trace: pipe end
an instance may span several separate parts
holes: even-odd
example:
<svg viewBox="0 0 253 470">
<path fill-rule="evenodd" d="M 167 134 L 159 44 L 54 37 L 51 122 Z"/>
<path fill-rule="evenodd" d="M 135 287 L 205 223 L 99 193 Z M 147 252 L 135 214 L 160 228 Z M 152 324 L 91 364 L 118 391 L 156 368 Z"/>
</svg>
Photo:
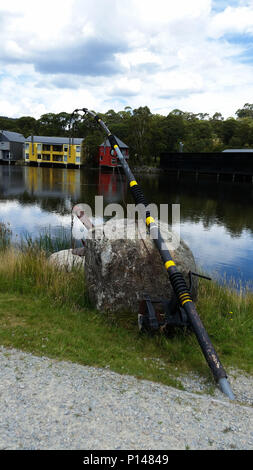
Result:
<svg viewBox="0 0 253 470">
<path fill-rule="evenodd" d="M 230 400 L 235 400 L 235 397 L 232 391 L 229 383 L 226 377 L 223 378 L 219 379 L 218 383 L 220 387 L 222 392 L 227 395 Z"/>
</svg>

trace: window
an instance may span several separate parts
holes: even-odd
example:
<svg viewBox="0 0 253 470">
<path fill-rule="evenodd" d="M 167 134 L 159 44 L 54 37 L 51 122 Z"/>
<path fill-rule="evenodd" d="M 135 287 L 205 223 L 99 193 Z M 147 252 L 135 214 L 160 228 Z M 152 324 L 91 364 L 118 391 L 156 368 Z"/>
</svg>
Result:
<svg viewBox="0 0 253 470">
<path fill-rule="evenodd" d="M 111 161 L 112 164 L 116 164 L 117 160 L 116 158 L 112 158 Z"/>
<path fill-rule="evenodd" d="M 41 152 L 42 148 L 42 144 L 38 143 L 37 146 L 37 152 Z"/>
<path fill-rule="evenodd" d="M 53 151 L 58 152 L 62 152 L 62 145 L 53 145 L 52 148 L 53 146 Z"/>
<path fill-rule="evenodd" d="M 26 153 L 25 155 L 25 159 L 28 160 L 29 160 L 29 153 Z"/>
<path fill-rule="evenodd" d="M 55 155 L 55 153 L 52 157 L 53 162 L 54 161 L 61 162 L 63 161 L 63 156 L 61 155 Z"/>
<path fill-rule="evenodd" d="M 80 153 L 80 145 L 77 145 L 76 148 L 76 152 L 79 153 Z"/>
<path fill-rule="evenodd" d="M 64 148 L 64 152 L 67 152 L 68 150 L 68 145 L 64 145 L 63 148 Z"/>
<path fill-rule="evenodd" d="M 76 157 L 76 163 L 80 163 L 80 157 Z"/>
<path fill-rule="evenodd" d="M 103 160 L 103 156 L 101 154 L 100 159 L 101 162 Z"/>
<path fill-rule="evenodd" d="M 50 155 L 43 155 L 42 158 L 43 161 L 50 161 Z"/>
<path fill-rule="evenodd" d="M 65 154 L 64 156 L 64 162 L 68 163 L 67 162 L 68 158 Z"/>
<path fill-rule="evenodd" d="M 37 157 L 39 159 L 41 159 L 41 154 L 38 154 Z"/>
<path fill-rule="evenodd" d="M 29 143 L 27 143 L 29 142 L 25 143 L 25 150 L 29 152 Z"/>
<path fill-rule="evenodd" d="M 47 144 L 43 144 L 43 148 L 42 146 L 43 151 L 50 151 L 50 145 Z"/>
</svg>

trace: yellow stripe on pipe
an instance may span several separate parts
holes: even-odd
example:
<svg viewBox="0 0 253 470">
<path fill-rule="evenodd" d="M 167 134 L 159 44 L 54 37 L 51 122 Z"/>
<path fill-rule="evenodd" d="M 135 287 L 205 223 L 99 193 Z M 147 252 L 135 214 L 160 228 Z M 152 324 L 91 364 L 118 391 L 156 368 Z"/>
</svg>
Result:
<svg viewBox="0 0 253 470">
<path fill-rule="evenodd" d="M 183 306 L 186 302 L 192 302 L 192 300 L 190 299 L 188 299 L 184 301 L 180 304 Z"/>
<path fill-rule="evenodd" d="M 152 217 L 147 217 L 146 220 L 146 224 L 149 225 L 151 224 L 149 223 L 155 222 L 154 218 Z"/>
<path fill-rule="evenodd" d="M 179 297 L 180 299 L 184 297 L 186 297 L 190 298 L 190 297 L 189 293 L 182 293 L 184 294 L 180 294 Z"/>
<path fill-rule="evenodd" d="M 116 143 L 114 146 L 115 149 L 119 147 L 118 146 Z"/>
<path fill-rule="evenodd" d="M 130 183 L 130 187 L 131 187 L 138 184 L 135 180 L 132 180 Z"/>
<path fill-rule="evenodd" d="M 176 266 L 175 265 L 174 261 L 170 260 L 171 261 L 167 261 L 165 264 L 166 269 L 167 269 L 172 266 Z"/>
</svg>

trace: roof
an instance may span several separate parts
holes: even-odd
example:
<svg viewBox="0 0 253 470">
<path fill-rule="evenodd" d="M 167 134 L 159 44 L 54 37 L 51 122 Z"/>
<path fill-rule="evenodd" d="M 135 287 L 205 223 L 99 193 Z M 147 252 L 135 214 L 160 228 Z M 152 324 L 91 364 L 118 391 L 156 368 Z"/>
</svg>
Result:
<svg viewBox="0 0 253 470">
<path fill-rule="evenodd" d="M 115 136 L 116 141 L 119 147 L 122 148 L 129 148 L 128 146 L 117 137 Z M 100 143 L 100 147 L 103 146 L 107 147 L 111 147 L 111 145 L 108 138 L 101 144 Z"/>
<path fill-rule="evenodd" d="M 69 144 L 70 138 L 70 137 L 62 137 L 42 136 L 33 136 L 33 142 L 48 144 L 54 145 L 55 144 Z M 71 143 L 79 145 L 82 143 L 83 139 L 84 138 L 73 138 L 71 137 Z M 32 136 L 29 136 L 26 140 L 27 142 L 31 142 L 32 140 Z"/>
<path fill-rule="evenodd" d="M 22 134 L 5 130 L 1 130 L 3 131 L 0 131 L 5 137 L 8 141 L 24 143 L 25 142 L 25 138 Z"/>
<path fill-rule="evenodd" d="M 231 152 L 240 153 L 253 153 L 253 149 L 226 149 L 225 151 L 224 149 L 222 153 L 226 152 L 233 153 Z"/>
</svg>

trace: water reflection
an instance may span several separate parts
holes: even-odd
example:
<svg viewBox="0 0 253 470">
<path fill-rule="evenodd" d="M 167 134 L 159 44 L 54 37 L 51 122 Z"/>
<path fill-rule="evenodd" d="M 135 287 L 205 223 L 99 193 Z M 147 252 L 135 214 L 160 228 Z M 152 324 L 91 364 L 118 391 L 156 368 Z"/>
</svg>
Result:
<svg viewBox="0 0 253 470">
<path fill-rule="evenodd" d="M 104 200 L 107 204 L 112 203 L 121 203 L 126 196 L 127 188 L 127 183 L 126 178 L 122 175 L 117 173 L 105 172 L 99 171 L 99 195 L 103 196 Z"/>
<path fill-rule="evenodd" d="M 226 275 L 242 279 L 244 283 L 252 280 L 253 276 L 252 258 L 253 222 L 252 210 L 253 186 L 247 183 L 217 182 L 214 177 L 203 176 L 196 181 L 194 177 L 186 175 L 181 179 L 174 175 L 138 175 L 138 180 L 142 186 L 147 198 L 158 205 L 176 203 L 181 206 L 181 235 L 190 246 L 198 263 L 208 272 L 215 272 L 215 277 Z M 54 231 L 61 226 L 71 228 L 71 210 L 74 205 L 81 202 L 90 205 L 94 212 L 94 195 L 101 195 L 104 199 L 104 206 L 110 203 L 133 203 L 124 175 L 75 169 L 7 166 L 0 165 L 0 219 L 5 222 L 9 222 L 14 233 L 19 235 L 27 230 L 32 236 L 50 226 Z"/>
<path fill-rule="evenodd" d="M 153 198 L 157 204 L 164 203 L 175 203 L 180 204 L 181 212 L 181 236 L 188 244 L 192 250 L 198 265 L 218 279 L 226 277 L 227 279 L 234 278 L 243 284 L 250 283 L 252 289 L 253 269 L 252 263 L 253 255 L 253 218 L 252 213 L 253 185 L 245 183 L 233 183 L 229 181 L 221 181 L 217 183 L 215 177 L 202 176 L 197 182 L 192 176 L 186 175 L 181 179 L 177 179 L 177 175 L 164 175 L 156 180 L 155 187 L 153 179 L 140 178 L 146 194 L 152 194 Z"/>
</svg>

